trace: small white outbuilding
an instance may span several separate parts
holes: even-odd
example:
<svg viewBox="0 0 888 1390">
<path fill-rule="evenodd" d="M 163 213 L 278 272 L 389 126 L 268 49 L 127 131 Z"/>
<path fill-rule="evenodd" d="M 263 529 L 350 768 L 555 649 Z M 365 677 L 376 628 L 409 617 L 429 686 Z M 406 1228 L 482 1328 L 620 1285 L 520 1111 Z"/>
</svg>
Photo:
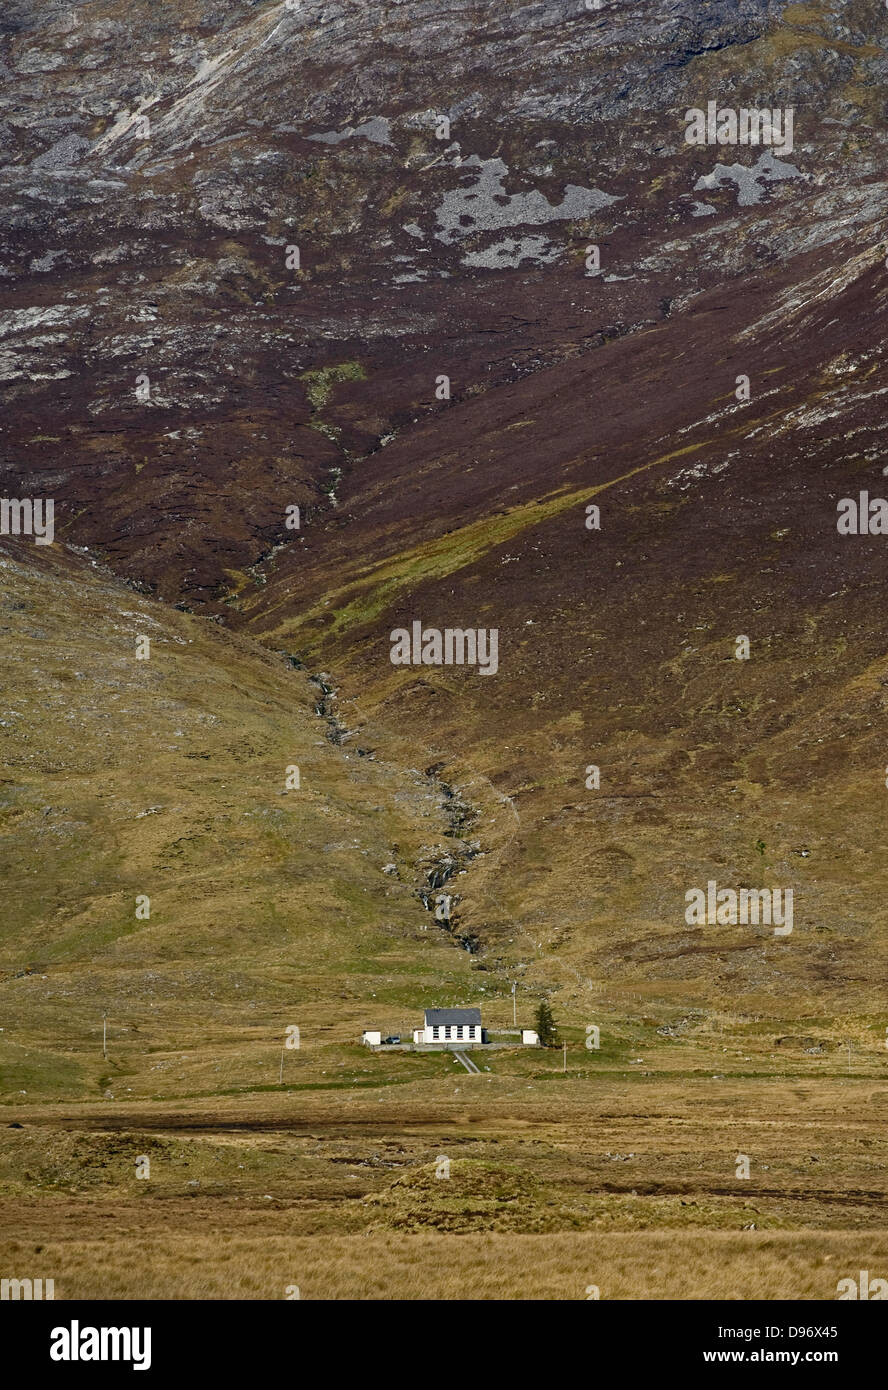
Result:
<svg viewBox="0 0 888 1390">
<path fill-rule="evenodd" d="M 522 1044 L 525 1045 L 535 1046 L 539 1045 L 539 1035 L 535 1030 L 529 1029 L 522 1029 Z"/>
<path fill-rule="evenodd" d="M 362 1043 L 371 1046 L 377 1046 L 381 1044 L 382 1038 L 381 1030 L 365 1030 L 362 1035 Z"/>
</svg>

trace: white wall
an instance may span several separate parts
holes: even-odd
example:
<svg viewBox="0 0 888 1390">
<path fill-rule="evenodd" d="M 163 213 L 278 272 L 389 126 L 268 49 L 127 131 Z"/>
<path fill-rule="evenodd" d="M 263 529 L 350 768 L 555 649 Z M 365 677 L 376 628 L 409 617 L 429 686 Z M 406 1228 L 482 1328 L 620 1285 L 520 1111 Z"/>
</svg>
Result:
<svg viewBox="0 0 888 1390">
<path fill-rule="evenodd" d="M 439 1036 L 435 1037 L 432 1026 L 427 1026 L 423 1031 L 423 1041 L 429 1043 L 449 1043 L 450 1045 L 462 1043 L 474 1042 L 481 1043 L 481 1026 L 462 1026 L 460 1030 L 461 1035 L 457 1037 L 457 1025 L 449 1025 L 450 1037 L 445 1037 L 446 1027 L 439 1025 L 437 1031 Z"/>
</svg>

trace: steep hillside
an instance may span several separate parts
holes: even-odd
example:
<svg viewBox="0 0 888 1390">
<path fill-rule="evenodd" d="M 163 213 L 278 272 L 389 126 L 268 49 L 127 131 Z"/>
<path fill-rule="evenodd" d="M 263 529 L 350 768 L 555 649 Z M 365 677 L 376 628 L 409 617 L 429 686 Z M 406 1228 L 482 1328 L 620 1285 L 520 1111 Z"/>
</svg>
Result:
<svg viewBox="0 0 888 1390">
<path fill-rule="evenodd" d="M 836 501 L 880 486 L 887 190 L 884 175 L 885 14 L 857 0 L 801 5 L 755 0 L 583 8 L 565 0 L 516 7 L 468 6 L 182 3 L 175 12 L 100 0 L 67 8 L 17 0 L 3 28 L 2 193 L 9 211 L 0 251 L 0 331 L 9 405 L 0 436 L 3 493 L 55 496 L 58 532 L 149 590 L 332 673 L 341 719 L 401 768 L 435 769 L 479 815 L 473 830 L 485 851 L 459 880 L 456 926 L 486 969 L 520 968 L 572 1008 L 593 982 L 623 1008 L 632 993 L 695 1003 L 741 999 L 745 1008 L 868 1009 L 887 949 L 882 899 L 884 644 L 878 599 L 883 538 L 837 534 Z M 498 629 L 498 674 L 391 666 L 389 633 L 412 624 Z M 686 924 L 685 893 L 709 882 L 795 891 L 794 933 Z M 688 145 L 686 112 L 709 105 L 792 110 L 780 148 Z M 750 660 L 735 660 L 737 637 L 750 638 Z M 589 507 L 600 507 L 600 531 L 585 528 Z"/>
<path fill-rule="evenodd" d="M 11 410 L 3 423 L 0 483 L 11 491 L 25 479 L 65 500 L 64 533 L 171 598 L 225 609 L 262 582 L 255 564 L 285 548 L 315 558 L 350 520 L 352 492 L 381 474 L 379 449 L 393 437 L 446 451 L 455 407 L 561 363 L 588 357 L 596 391 L 602 370 L 596 348 L 690 310 L 693 296 L 712 285 L 742 297 L 749 274 L 773 266 L 777 290 L 792 258 L 826 245 L 838 261 L 867 247 L 885 207 L 882 108 L 885 16 L 860 0 L 811 5 L 723 0 L 688 9 L 676 1 L 584 10 L 572 0 L 523 5 L 378 5 L 179 3 L 175 8 L 97 0 L 61 9 L 41 0 L 15 0 L 4 23 L 0 193 L 8 211 L 0 244 L 0 334 Z M 791 153 L 688 146 L 685 110 L 710 102 L 794 107 L 796 129 Z M 301 536 L 285 529 L 287 505 L 303 508 Z M 596 421 L 587 379 L 575 415 Z M 635 403 L 646 391 L 630 364 L 626 384 Z M 589 246 L 598 246 L 601 274 L 585 272 Z M 468 456 L 446 488 L 460 498 Z M 450 402 L 435 395 L 440 376 L 450 377 Z"/>
<path fill-rule="evenodd" d="M 326 1065 L 355 1068 L 360 1030 L 379 1019 L 413 1018 L 423 1001 L 460 1000 L 468 990 L 469 956 L 426 913 L 416 894 L 429 862 L 453 846 L 439 788 L 420 771 L 406 772 L 331 741 L 316 687 L 284 658 L 147 599 L 70 553 L 42 552 L 28 543 L 0 547 L 0 601 L 5 659 L 0 767 L 4 928 L 0 945 L 0 1091 L 5 1099 L 114 1095 L 131 1099 L 277 1084 L 287 1027 L 300 1029 L 302 1048 L 287 1050 L 287 1081 L 299 1080 L 325 1043 L 349 1043 L 347 1053 L 331 1051 Z M 102 1056 L 102 1013 L 108 1016 L 108 1059 Z M 149 638 L 149 659 L 136 658 L 141 637 Z"/>
<path fill-rule="evenodd" d="M 526 961 L 542 984 L 602 979 L 700 1003 L 723 995 L 767 1011 L 790 989 L 802 1012 L 862 1006 L 885 967 L 884 871 L 879 852 L 885 793 L 884 719 L 888 665 L 879 605 L 883 536 L 839 535 L 837 501 L 866 489 L 880 496 L 886 290 L 882 251 L 875 247 L 838 267 L 808 260 L 793 286 L 762 276 L 733 301 L 711 291 L 683 318 L 601 349 L 592 364 L 585 358 L 451 411 L 448 444 L 426 435 L 397 442 L 350 500 L 351 524 L 332 535 L 295 601 L 291 566 L 284 555 L 260 595 L 242 605 L 252 628 L 346 674 L 345 687 L 376 728 L 397 729 L 404 748 L 422 743 L 481 796 L 485 777 L 509 803 L 511 817 L 487 798 L 491 842 L 509 847 L 471 873 L 462 909 L 469 928 L 497 954 Z M 795 890 L 795 931 L 780 942 L 766 929 L 686 927 L 685 892 L 713 879 L 721 886 L 780 886 Z M 390 633 L 417 620 L 432 628 L 497 628 L 500 669 L 488 677 L 470 669 L 392 666 Z M 739 403 L 732 388 L 741 371 L 750 376 L 752 399 Z M 600 766 L 601 790 L 586 789 L 586 768 Z M 588 506 L 600 507 L 600 530 L 586 529 Z M 736 659 L 739 636 L 749 638 L 749 660 Z M 577 401 L 595 396 L 595 412 L 577 410 Z"/>
</svg>

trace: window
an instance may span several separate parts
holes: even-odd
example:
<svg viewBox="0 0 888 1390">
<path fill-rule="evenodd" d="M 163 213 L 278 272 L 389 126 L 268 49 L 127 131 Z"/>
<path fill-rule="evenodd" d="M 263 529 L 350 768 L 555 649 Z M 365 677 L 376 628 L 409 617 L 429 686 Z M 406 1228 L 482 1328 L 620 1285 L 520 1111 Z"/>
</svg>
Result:
<svg viewBox="0 0 888 1390">
<path fill-rule="evenodd" d="M 438 1026 L 432 1026 L 432 1036 L 433 1040 L 437 1040 L 439 1035 L 439 1030 Z"/>
<path fill-rule="evenodd" d="M 444 1035 L 446 1039 L 450 1039 L 451 1035 L 451 1026 L 445 1026 Z"/>
</svg>

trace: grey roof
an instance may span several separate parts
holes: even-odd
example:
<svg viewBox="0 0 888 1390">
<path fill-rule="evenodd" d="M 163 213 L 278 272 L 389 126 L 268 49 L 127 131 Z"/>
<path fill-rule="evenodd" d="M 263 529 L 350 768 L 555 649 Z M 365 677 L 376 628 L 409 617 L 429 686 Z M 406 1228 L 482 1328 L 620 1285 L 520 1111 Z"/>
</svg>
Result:
<svg viewBox="0 0 888 1390">
<path fill-rule="evenodd" d="M 481 1012 L 479 1008 L 458 1009 L 450 1008 L 443 1009 L 425 1009 L 425 1026 L 457 1025 L 481 1027 Z"/>
</svg>

